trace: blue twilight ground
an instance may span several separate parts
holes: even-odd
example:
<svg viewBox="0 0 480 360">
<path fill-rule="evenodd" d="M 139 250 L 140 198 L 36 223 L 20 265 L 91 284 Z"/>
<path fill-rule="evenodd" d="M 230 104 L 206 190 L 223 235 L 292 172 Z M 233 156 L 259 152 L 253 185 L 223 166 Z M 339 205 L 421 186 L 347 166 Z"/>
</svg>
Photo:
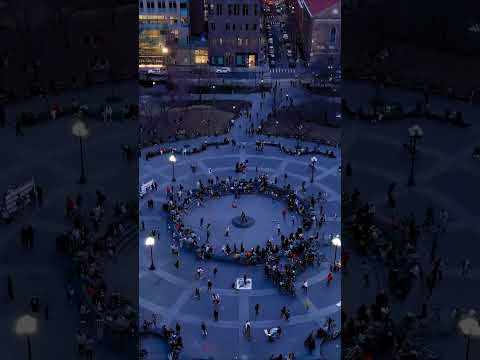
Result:
<svg viewBox="0 0 480 360">
<path fill-rule="evenodd" d="M 341 281 L 338 273 L 328 289 L 325 281 L 330 263 L 310 268 L 297 278 L 297 296 L 280 295 L 269 279 L 265 279 L 262 265 L 248 267 L 239 264 L 214 261 L 202 261 L 188 250 L 181 250 L 179 270 L 173 265 L 178 258 L 170 253 L 170 236 L 167 232 L 166 214 L 159 206 L 165 199 L 165 188 L 171 184 L 172 167 L 167 154 L 145 161 L 144 155 L 140 161 L 140 183 L 153 179 L 159 183 L 158 191 L 148 195 L 140 202 L 140 220 L 145 222 L 145 231 L 140 233 L 140 270 L 140 318 L 149 320 L 156 314 L 158 327 L 166 323 L 172 326 L 179 322 L 184 345 L 181 359 L 211 358 L 216 359 L 267 359 L 273 354 L 294 352 L 299 359 L 340 359 L 339 340 L 324 345 L 310 356 L 303 343 L 310 332 L 323 325 L 329 315 L 340 325 L 340 301 Z M 328 260 L 334 253 L 327 236 L 340 233 L 340 150 L 335 148 L 336 159 L 318 156 L 314 182 L 310 183 L 309 156 L 288 156 L 276 149 L 265 147 L 264 153 L 255 150 L 256 137 L 245 137 L 242 130 L 248 123 L 242 115 L 229 136 L 247 145 L 240 150 L 229 145 L 188 156 L 179 156 L 175 166 L 176 188 L 181 184 L 187 189 L 194 188 L 200 178 L 205 184 L 210 176 L 224 178 L 229 176 L 250 178 L 267 173 L 271 178 L 278 177 L 279 185 L 285 184 L 284 173 L 288 175 L 287 182 L 299 191 L 302 182 L 306 181 L 306 194 L 328 193 L 328 200 L 324 205 L 327 221 L 318 231 L 324 237 L 322 250 Z M 227 196 L 219 199 L 205 201 L 205 207 L 195 208 L 184 221 L 198 230 L 201 217 L 213 226 L 212 237 L 215 243 L 227 242 L 248 245 L 262 244 L 270 238 L 277 242 L 276 228 L 279 221 L 282 232 L 293 231 L 290 215 L 283 221 L 282 210 L 287 204 L 259 195 L 247 195 L 240 198 L 237 209 L 232 208 L 232 197 Z M 149 352 L 148 359 L 166 359 L 167 348 L 160 338 L 146 337 L 141 345 Z M 150 272 L 150 252 L 143 244 L 151 229 L 156 229 L 161 233 L 153 251 L 156 270 Z M 213 292 L 219 293 L 221 298 L 219 321 L 213 321 L 211 298 L 206 289 L 207 279 L 213 280 Z M 245 229 L 235 228 L 230 222 L 243 211 L 257 221 L 252 227 Z M 253 281 L 253 289 L 237 292 L 231 288 L 231 283 L 246 273 Z M 269 344 L 262 329 L 278 325 L 283 328 L 282 338 Z M 246 319 L 252 322 L 253 338 L 248 342 L 241 333 Z M 246 174 L 235 174 L 235 162 L 248 160 L 249 164 Z M 291 310 L 291 317 L 288 322 L 280 318 L 280 308 L 285 305 Z M 195 271 L 198 265 L 206 269 L 204 276 L 199 280 L 195 280 Z M 207 324 L 208 336 L 202 338 L 200 327 L 202 320 Z M 299 288 L 307 278 L 310 286 L 307 295 Z M 195 286 L 202 290 L 200 299 L 193 298 Z M 257 95 L 250 95 L 254 109 L 258 107 Z M 295 140 L 280 139 L 284 144 L 295 147 Z M 152 210 L 145 205 L 149 198 L 156 202 Z M 197 172 L 193 174 L 189 165 L 193 162 L 199 166 Z M 255 318 L 254 305 L 260 303 L 260 314 Z M 230 223 L 230 239 L 225 239 L 225 229 Z M 204 139 L 188 141 L 189 145 L 200 144 Z M 212 270 L 216 266 L 219 273 L 214 277 Z M 175 144 L 181 149 L 186 141 Z M 153 149 L 143 149 L 143 154 Z"/>
</svg>

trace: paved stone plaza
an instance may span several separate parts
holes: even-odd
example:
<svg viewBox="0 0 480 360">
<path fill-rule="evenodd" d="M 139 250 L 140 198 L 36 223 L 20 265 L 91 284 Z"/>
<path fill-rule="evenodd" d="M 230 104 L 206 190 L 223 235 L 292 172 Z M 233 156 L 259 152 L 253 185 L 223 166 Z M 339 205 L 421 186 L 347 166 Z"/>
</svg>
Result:
<svg viewBox="0 0 480 360">
<path fill-rule="evenodd" d="M 2 168 L 0 179 L 0 187 L 2 195 L 9 187 L 23 183 L 33 178 L 43 190 L 44 200 L 42 207 L 28 207 L 9 224 L 0 223 L 0 277 L 2 286 L 0 318 L 1 358 L 7 360 L 27 358 L 27 349 L 25 337 L 15 334 L 15 321 L 26 313 L 35 316 L 38 321 L 37 333 L 31 336 L 33 359 L 77 359 L 78 355 L 75 333 L 79 326 L 78 291 L 74 297 L 73 304 L 69 304 L 66 293 L 67 278 L 72 269 L 72 260 L 68 255 L 57 252 L 56 239 L 59 235 L 71 229 L 71 221 L 65 217 L 65 197 L 83 193 L 85 207 L 95 206 L 95 190 L 101 189 L 112 203 L 117 200 L 133 200 L 136 196 L 134 179 L 138 171 L 136 164 L 122 159 L 121 144 L 135 145 L 137 139 L 131 132 L 137 130 L 139 124 L 134 121 L 106 124 L 94 119 L 86 119 L 91 135 L 85 140 L 86 166 L 88 183 L 83 185 L 78 184 L 80 173 L 78 140 L 72 134 L 72 125 L 75 120 L 70 116 L 23 129 L 25 136 L 15 137 L 15 120 L 22 111 L 45 112 L 45 101 L 40 98 L 34 98 L 6 107 L 7 123 L 6 128 L 0 128 L 0 136 Z M 127 296 L 132 302 L 136 302 L 135 277 L 131 274 L 137 266 L 136 256 L 125 253 L 116 259 L 105 264 L 105 278 L 110 285 L 109 291 L 118 291 Z M 112 91 L 108 84 L 84 90 L 77 90 L 49 98 L 50 102 L 68 106 L 74 97 L 82 104 L 96 109 Z M 95 353 L 98 358 L 129 358 L 127 354 L 112 351 L 111 342 L 107 339 L 96 347 Z M 34 249 L 25 249 L 20 243 L 20 229 L 30 223 L 35 231 Z M 116 91 L 126 102 L 135 103 L 137 97 L 130 83 L 115 84 Z M 40 314 L 31 314 L 29 302 L 31 296 L 37 296 L 40 301 Z M 6 293 L 7 274 L 13 279 L 14 301 L 10 301 Z M 49 314 L 47 320 L 43 313 L 47 305 Z M 106 219 L 112 217 L 108 212 Z M 120 282 L 117 276 L 123 277 Z"/>
<path fill-rule="evenodd" d="M 229 176 L 248 179 L 266 173 L 272 181 L 277 176 L 280 187 L 289 182 L 295 190 L 300 190 L 302 182 L 306 181 L 306 195 L 328 192 L 328 201 L 323 204 L 328 221 L 319 230 L 323 245 L 322 251 L 328 260 L 319 266 L 312 267 L 297 277 L 297 296 L 281 295 L 278 290 L 263 274 L 263 265 L 251 266 L 216 260 L 201 261 L 189 249 L 182 249 L 178 259 L 170 252 L 171 237 L 167 230 L 167 213 L 160 208 L 166 197 L 165 187 L 172 185 L 172 166 L 166 154 L 145 161 L 145 155 L 140 161 L 140 184 L 154 179 L 158 184 L 158 191 L 149 194 L 140 202 L 140 221 L 145 222 L 145 231 L 140 233 L 140 319 L 151 320 L 153 314 L 157 315 L 157 326 L 180 324 L 184 346 L 181 359 L 267 359 L 273 354 L 293 352 L 301 359 L 340 359 L 339 340 L 327 343 L 310 355 L 303 343 L 309 333 L 323 326 L 329 315 L 340 325 L 340 296 L 341 280 L 338 272 L 329 288 L 326 284 L 326 278 L 334 253 L 327 236 L 340 233 L 340 149 L 323 147 L 335 151 L 337 158 L 319 156 L 313 183 L 310 183 L 310 156 L 292 156 L 281 152 L 276 148 L 265 147 L 263 152 L 256 151 L 255 142 L 259 137 L 246 137 L 243 130 L 249 125 L 246 116 L 241 116 L 228 136 L 237 139 L 237 146 L 225 145 L 193 155 L 178 155 L 175 167 L 176 187 L 183 185 L 186 190 L 195 188 L 198 180 L 206 184 L 209 178 L 219 177 L 223 179 Z M 264 243 L 271 238 L 274 242 L 278 241 L 277 222 L 284 233 L 294 231 L 289 213 L 284 221 L 281 213 L 286 203 L 255 194 L 240 196 L 236 208 L 232 208 L 233 195 L 205 201 L 204 207 L 194 208 L 184 221 L 205 236 L 200 228 L 200 218 L 212 225 L 212 240 L 214 244 L 243 242 L 246 247 Z M 165 359 L 167 348 L 160 338 L 147 337 L 142 344 L 149 354 L 147 359 Z M 213 291 L 221 295 L 219 321 L 213 321 L 211 299 L 206 287 L 208 278 L 213 282 Z M 152 252 L 157 270 L 149 271 L 150 252 L 143 243 L 152 229 L 158 230 L 160 234 Z M 236 228 L 231 223 L 232 218 L 240 215 L 241 210 L 255 219 L 255 224 L 248 229 Z M 233 281 L 245 274 L 253 280 L 253 289 L 237 291 L 230 288 Z M 282 326 L 282 337 L 269 344 L 262 330 L 275 326 Z M 176 142 L 176 149 L 189 148 L 202 143 L 205 139 Z M 253 338 L 248 342 L 242 332 L 246 320 L 252 321 Z M 248 160 L 247 171 L 243 174 L 235 173 L 235 162 Z M 243 96 L 253 102 L 252 114 L 259 108 L 260 94 Z M 291 317 L 288 322 L 280 318 L 280 308 L 285 305 L 291 310 Z M 270 138 L 294 149 L 296 140 Z M 200 280 L 195 280 L 195 270 L 200 266 L 207 270 Z M 202 320 L 207 324 L 208 336 L 202 338 L 200 327 Z M 306 295 L 300 287 L 305 279 L 309 281 L 309 289 Z M 146 204 L 149 198 L 154 200 L 156 206 L 150 210 Z M 194 290 L 197 286 L 201 291 L 200 299 L 194 298 Z M 225 239 L 225 229 L 230 223 L 230 237 Z M 258 303 L 260 307 L 259 315 L 255 317 L 254 305 Z M 190 170 L 193 163 L 199 169 L 194 173 Z M 142 151 L 143 156 L 153 148 L 147 148 Z M 178 270 L 174 265 L 177 259 L 180 264 Z M 213 267 L 219 272 L 213 276 Z"/>
<path fill-rule="evenodd" d="M 445 209 L 450 213 L 446 232 L 439 235 L 436 255 L 444 259 L 443 280 L 439 281 L 428 304 L 439 309 L 440 320 L 430 324 L 422 333 L 434 350 L 444 359 L 464 358 L 465 339 L 458 334 L 457 325 L 450 316 L 455 308 L 463 312 L 472 309 L 478 310 L 478 290 L 475 285 L 479 278 L 479 264 L 474 257 L 478 252 L 479 220 L 478 199 L 475 195 L 480 181 L 478 160 L 471 159 L 473 148 L 480 145 L 480 130 L 477 119 L 480 114 L 478 106 L 433 95 L 430 100 L 432 111 L 443 113 L 446 108 L 463 112 L 465 121 L 473 125 L 465 129 L 454 127 L 448 124 L 422 118 L 379 122 L 374 125 L 344 116 L 344 130 L 348 135 L 343 145 L 343 156 L 351 161 L 353 172 L 352 178 L 345 178 L 342 191 L 352 192 L 355 187 L 360 190 L 365 201 L 372 201 L 376 206 L 377 218 L 386 224 L 390 223 L 391 210 L 387 202 L 387 190 L 392 181 L 397 183 L 397 212 L 402 215 L 414 214 L 421 224 L 424 217 L 426 207 L 430 205 L 437 211 Z M 349 267 L 363 270 L 344 274 L 343 298 L 348 296 L 350 300 L 345 300 L 345 310 L 349 315 L 353 314 L 361 303 L 369 304 L 375 301 L 375 296 L 379 290 L 387 288 L 387 278 L 386 267 L 373 259 L 368 259 L 368 267 L 361 263 L 365 259 L 359 255 L 351 258 Z M 415 167 L 416 187 L 407 187 L 411 159 L 402 146 L 408 142 L 408 127 L 418 123 L 423 129 L 424 135 L 418 146 L 418 154 Z M 365 106 L 375 94 L 375 87 L 363 82 L 344 82 L 345 97 L 351 108 L 356 109 L 361 105 Z M 418 284 L 405 301 L 394 301 L 392 308 L 393 317 L 397 318 L 410 311 L 419 314 L 426 291 L 422 284 Z M 424 97 L 421 93 L 395 88 L 382 89 L 382 97 L 388 102 L 399 102 L 407 109 L 414 107 L 416 101 Z M 429 269 L 432 240 L 428 237 L 419 241 L 419 257 L 425 269 Z M 466 258 L 470 259 L 472 268 L 470 278 L 464 279 L 461 275 L 461 263 Z M 362 277 L 365 271 L 370 273 L 372 286 L 364 288 Z M 474 359 L 480 349 L 478 341 L 472 341 L 471 355 Z M 344 249 L 348 248 L 350 239 L 346 238 Z"/>
</svg>

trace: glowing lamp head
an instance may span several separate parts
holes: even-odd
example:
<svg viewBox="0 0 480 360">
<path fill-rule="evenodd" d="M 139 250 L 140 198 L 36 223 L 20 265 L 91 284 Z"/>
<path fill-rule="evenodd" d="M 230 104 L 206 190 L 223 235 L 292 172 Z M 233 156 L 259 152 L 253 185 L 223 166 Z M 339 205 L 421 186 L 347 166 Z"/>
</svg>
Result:
<svg viewBox="0 0 480 360">
<path fill-rule="evenodd" d="M 341 247 L 341 240 L 339 236 L 337 234 L 332 240 L 332 245 L 336 247 Z"/>
<path fill-rule="evenodd" d="M 22 335 L 31 335 L 37 332 L 37 319 L 29 315 L 24 315 L 17 320 L 15 330 L 17 334 Z"/>
<path fill-rule="evenodd" d="M 154 246 L 155 242 L 155 241 L 154 237 L 150 236 L 146 238 L 145 243 L 146 246 Z"/>
</svg>

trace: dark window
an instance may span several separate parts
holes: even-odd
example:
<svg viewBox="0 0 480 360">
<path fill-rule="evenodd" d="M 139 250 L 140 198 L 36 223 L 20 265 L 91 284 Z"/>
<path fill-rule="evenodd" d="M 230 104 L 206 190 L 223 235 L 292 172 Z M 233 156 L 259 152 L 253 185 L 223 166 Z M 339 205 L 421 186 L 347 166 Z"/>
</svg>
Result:
<svg viewBox="0 0 480 360">
<path fill-rule="evenodd" d="M 257 29 L 257 24 L 253 24 L 253 30 L 256 31 Z"/>
<path fill-rule="evenodd" d="M 187 7 L 187 3 L 183 2 L 181 3 L 180 4 L 180 8 L 182 9 L 186 9 Z"/>
<path fill-rule="evenodd" d="M 245 31 L 248 31 L 249 29 L 249 24 L 245 24 Z"/>
<path fill-rule="evenodd" d="M 217 4 L 216 9 L 216 14 L 217 16 L 221 16 L 223 11 L 223 7 L 222 4 Z"/>
<path fill-rule="evenodd" d="M 140 8 L 144 9 L 142 8 L 144 8 L 143 1 L 140 1 L 139 4 Z"/>
<path fill-rule="evenodd" d="M 254 15 L 257 16 L 258 14 L 258 4 L 255 4 L 254 7 Z"/>
<path fill-rule="evenodd" d="M 243 6 L 243 16 L 248 16 L 248 6 L 249 5 L 245 4 Z"/>
<path fill-rule="evenodd" d="M 231 16 L 232 14 L 232 4 L 228 4 L 228 15 Z"/>
<path fill-rule="evenodd" d="M 230 30 L 230 25 L 231 24 L 227 23 L 225 24 L 225 28 L 227 31 Z"/>
<path fill-rule="evenodd" d="M 234 15 L 239 15 L 240 11 L 240 5 L 238 4 L 234 4 Z"/>
<path fill-rule="evenodd" d="M 216 30 L 215 29 L 215 23 L 211 22 L 213 23 L 209 23 L 212 25 L 210 26 L 212 31 Z"/>
<path fill-rule="evenodd" d="M 235 30 L 236 28 L 236 24 L 234 24 L 236 23 L 232 24 L 232 30 Z"/>
<path fill-rule="evenodd" d="M 172 2 L 170 0 L 169 2 L 169 8 L 170 10 L 173 6 Z"/>
</svg>

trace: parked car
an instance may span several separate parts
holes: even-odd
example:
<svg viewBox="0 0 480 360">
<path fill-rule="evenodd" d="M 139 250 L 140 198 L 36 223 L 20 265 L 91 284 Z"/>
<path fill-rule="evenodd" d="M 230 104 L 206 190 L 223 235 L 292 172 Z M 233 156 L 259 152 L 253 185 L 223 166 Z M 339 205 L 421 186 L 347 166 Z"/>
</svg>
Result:
<svg viewBox="0 0 480 360">
<path fill-rule="evenodd" d="M 289 67 L 291 68 L 295 68 L 296 66 L 296 61 L 292 59 L 290 59 L 289 63 Z"/>
<path fill-rule="evenodd" d="M 231 72 L 231 68 L 229 67 L 218 67 L 220 68 L 216 68 L 215 71 L 217 73 L 229 73 Z"/>
<path fill-rule="evenodd" d="M 274 68 L 275 66 L 275 61 L 272 59 L 270 59 L 269 63 L 270 67 Z"/>
</svg>

